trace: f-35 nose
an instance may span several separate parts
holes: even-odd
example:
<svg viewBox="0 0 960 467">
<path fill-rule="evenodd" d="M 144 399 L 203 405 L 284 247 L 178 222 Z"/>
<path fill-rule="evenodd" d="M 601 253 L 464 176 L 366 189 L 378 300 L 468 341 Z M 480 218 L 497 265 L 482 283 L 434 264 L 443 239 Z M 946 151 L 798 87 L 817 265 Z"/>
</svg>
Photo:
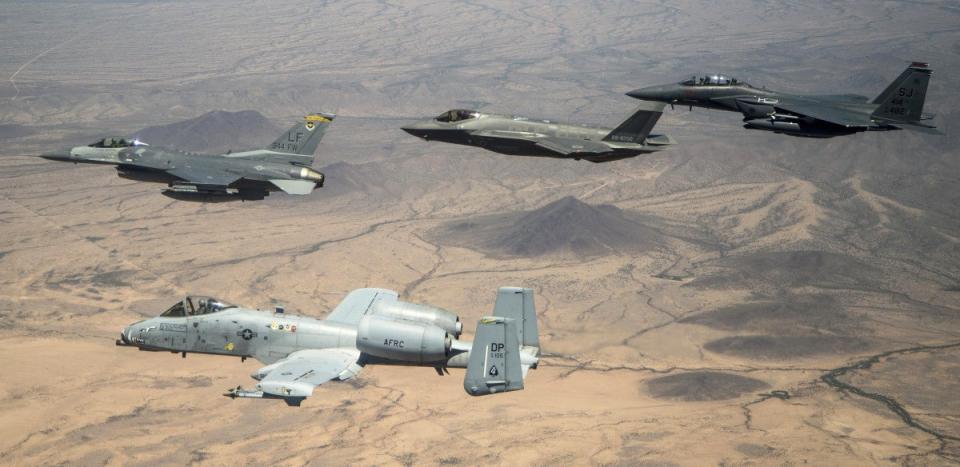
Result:
<svg viewBox="0 0 960 467">
<path fill-rule="evenodd" d="M 676 99 L 676 94 L 670 86 L 653 86 L 636 89 L 627 93 L 628 96 L 644 100 L 665 102 L 669 103 Z"/>
<path fill-rule="evenodd" d="M 401 129 L 410 134 L 417 137 L 427 139 L 431 130 L 436 130 L 438 126 L 431 121 L 433 120 L 421 120 L 403 126 Z"/>
</svg>

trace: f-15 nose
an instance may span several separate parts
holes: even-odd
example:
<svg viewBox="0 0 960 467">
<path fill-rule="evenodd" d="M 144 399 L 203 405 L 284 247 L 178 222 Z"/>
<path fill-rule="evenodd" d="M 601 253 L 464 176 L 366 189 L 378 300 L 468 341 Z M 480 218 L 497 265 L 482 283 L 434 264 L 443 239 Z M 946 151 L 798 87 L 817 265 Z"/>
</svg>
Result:
<svg viewBox="0 0 960 467">
<path fill-rule="evenodd" d="M 675 90 L 670 86 L 661 86 L 653 86 L 636 89 L 627 93 L 628 96 L 644 100 L 665 102 L 669 103 L 675 100 L 677 96 Z"/>
<path fill-rule="evenodd" d="M 57 151 L 45 153 L 40 155 L 40 157 L 50 160 L 59 161 L 69 161 L 73 160 L 71 156 L 71 152 L 72 148 L 68 147 Z"/>
</svg>

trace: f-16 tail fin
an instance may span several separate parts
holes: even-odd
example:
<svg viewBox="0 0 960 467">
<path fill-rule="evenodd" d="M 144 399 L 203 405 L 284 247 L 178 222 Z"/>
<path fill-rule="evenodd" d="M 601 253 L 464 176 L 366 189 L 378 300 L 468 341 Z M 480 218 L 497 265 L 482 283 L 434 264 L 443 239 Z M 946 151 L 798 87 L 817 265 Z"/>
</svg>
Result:
<svg viewBox="0 0 960 467">
<path fill-rule="evenodd" d="M 305 117 L 303 121 L 297 123 L 266 148 L 272 151 L 291 154 L 291 162 L 301 163 L 309 166 L 313 161 L 315 152 L 328 126 L 335 119 L 335 114 L 321 113 L 315 113 Z"/>
<path fill-rule="evenodd" d="M 470 394 L 476 396 L 524 389 L 523 383 L 529 369 L 537 366 L 540 354 L 540 347 L 537 322 L 532 290 L 528 288 L 503 287 L 498 290 L 493 317 L 484 317 L 479 321 L 475 338 L 473 342 L 464 383 L 465 390 Z"/>
<path fill-rule="evenodd" d="M 871 117 L 894 122 L 902 122 L 915 123 L 926 119 L 923 110 L 925 96 L 932 71 L 927 63 L 914 62 L 872 102 L 879 105 Z"/>
<path fill-rule="evenodd" d="M 477 396 L 524 389 L 517 325 L 515 320 L 501 317 L 484 317 L 479 321 L 475 338 L 471 350 L 464 382 L 464 388 L 469 395 Z"/>
<path fill-rule="evenodd" d="M 606 136 L 603 140 L 610 142 L 633 143 L 638 144 L 643 143 L 662 114 L 665 104 L 661 102 L 646 101 L 642 101 L 634 113 Z"/>
</svg>

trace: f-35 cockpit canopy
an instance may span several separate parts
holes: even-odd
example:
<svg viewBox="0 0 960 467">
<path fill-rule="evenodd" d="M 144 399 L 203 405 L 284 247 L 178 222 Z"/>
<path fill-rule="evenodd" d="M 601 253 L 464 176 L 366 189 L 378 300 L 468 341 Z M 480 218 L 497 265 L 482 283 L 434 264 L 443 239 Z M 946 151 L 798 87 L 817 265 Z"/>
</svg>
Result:
<svg viewBox="0 0 960 467">
<path fill-rule="evenodd" d="M 750 85 L 743 81 L 723 75 L 715 74 L 706 74 L 708 75 L 693 76 L 690 78 L 681 82 L 680 84 L 686 86 L 732 86 L 737 85 L 750 87 Z"/>
<path fill-rule="evenodd" d="M 160 316 L 167 317 L 180 317 L 201 315 L 215 313 L 230 308 L 235 308 L 236 306 L 215 298 L 206 296 L 188 296 L 168 309 Z"/>
<path fill-rule="evenodd" d="M 455 122 L 475 118 L 479 116 L 479 115 L 476 111 L 460 109 L 454 109 L 446 112 L 435 118 L 436 121 L 441 122 Z"/>
<path fill-rule="evenodd" d="M 89 147 L 100 148 L 121 148 L 146 145 L 146 144 L 136 139 L 129 139 L 121 137 L 107 137 L 89 145 Z"/>
</svg>

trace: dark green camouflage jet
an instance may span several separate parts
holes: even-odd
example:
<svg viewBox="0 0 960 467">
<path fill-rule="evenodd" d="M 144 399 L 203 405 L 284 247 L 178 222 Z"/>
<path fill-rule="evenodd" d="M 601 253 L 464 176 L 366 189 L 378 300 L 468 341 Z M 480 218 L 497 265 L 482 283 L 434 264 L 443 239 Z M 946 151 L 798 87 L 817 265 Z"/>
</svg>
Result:
<svg viewBox="0 0 960 467">
<path fill-rule="evenodd" d="M 314 161 L 314 153 L 334 115 L 319 113 L 309 115 L 281 135 L 275 142 L 263 149 L 215 155 L 200 154 L 149 145 L 133 139 L 121 138 L 106 138 L 87 146 L 79 146 L 40 156 L 51 160 L 114 165 L 120 177 L 140 181 L 167 183 L 167 189 L 162 193 L 176 199 L 200 201 L 259 200 L 273 191 L 282 191 L 289 194 L 302 195 L 310 194 L 315 187 L 323 185 L 324 175 L 310 168 Z"/>
<path fill-rule="evenodd" d="M 695 76 L 678 84 L 654 86 L 630 91 L 627 95 L 639 99 L 686 106 L 739 112 L 743 114 L 744 128 L 764 130 L 795 136 L 826 138 L 851 134 L 863 131 L 883 131 L 903 128 L 938 134 L 934 127 L 923 122 L 933 118 L 922 112 L 931 71 L 927 63 L 914 62 L 878 96 L 871 101 L 865 96 L 849 94 L 800 96 L 759 89 L 739 80 L 720 75 Z"/>
<path fill-rule="evenodd" d="M 649 134 L 662 113 L 664 103 L 643 102 L 633 114 L 614 129 L 592 127 L 559 123 L 548 120 L 537 120 L 524 117 L 492 114 L 469 110 L 456 109 L 448 111 L 435 118 L 422 120 L 403 127 L 404 131 L 420 138 L 458 144 L 475 146 L 503 154 L 513 155 L 564 158 L 594 162 L 608 162 L 662 150 L 675 143 L 669 136 Z"/>
</svg>

